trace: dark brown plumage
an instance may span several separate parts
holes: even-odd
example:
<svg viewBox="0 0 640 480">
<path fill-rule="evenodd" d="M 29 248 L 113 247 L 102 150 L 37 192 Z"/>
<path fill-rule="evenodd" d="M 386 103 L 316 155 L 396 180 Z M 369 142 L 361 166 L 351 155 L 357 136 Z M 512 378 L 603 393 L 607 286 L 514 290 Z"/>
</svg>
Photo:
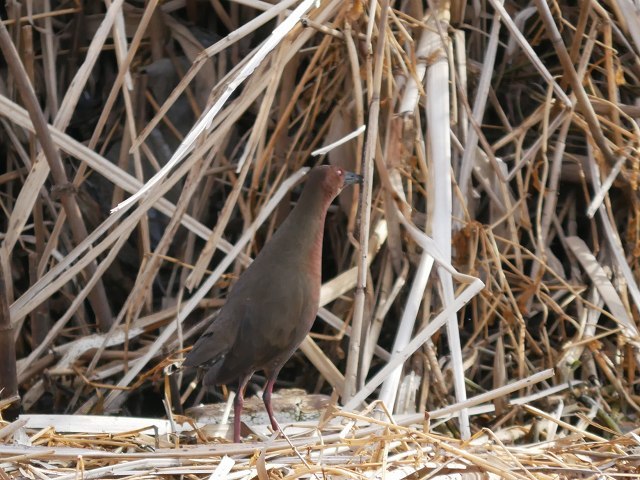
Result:
<svg viewBox="0 0 640 480">
<path fill-rule="evenodd" d="M 200 367 L 206 370 L 203 383 L 207 385 L 218 385 L 238 381 L 238 389 L 234 405 L 234 442 L 240 442 L 240 417 L 245 386 L 255 371 L 263 370 L 267 378 L 263 398 L 273 429 L 278 429 L 271 405 L 271 393 L 278 373 L 309 332 L 317 314 L 321 279 L 321 262 L 324 225 L 327 210 L 332 201 L 344 187 L 362 180 L 360 176 L 333 166 L 319 166 L 311 170 L 298 203 L 252 263 L 236 282 L 219 314 L 187 355 L 183 365 L 187 367 Z"/>
</svg>

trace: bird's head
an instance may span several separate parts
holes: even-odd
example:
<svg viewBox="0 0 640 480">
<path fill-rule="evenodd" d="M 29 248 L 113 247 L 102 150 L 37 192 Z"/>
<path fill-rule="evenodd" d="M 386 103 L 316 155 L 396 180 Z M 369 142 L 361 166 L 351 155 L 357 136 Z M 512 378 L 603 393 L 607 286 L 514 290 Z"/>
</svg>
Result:
<svg viewBox="0 0 640 480">
<path fill-rule="evenodd" d="M 357 183 L 361 184 L 363 180 L 362 176 L 333 165 L 324 165 L 313 168 L 310 172 L 308 182 L 321 186 L 326 195 L 332 199 L 338 195 L 342 189 L 349 185 Z"/>
</svg>

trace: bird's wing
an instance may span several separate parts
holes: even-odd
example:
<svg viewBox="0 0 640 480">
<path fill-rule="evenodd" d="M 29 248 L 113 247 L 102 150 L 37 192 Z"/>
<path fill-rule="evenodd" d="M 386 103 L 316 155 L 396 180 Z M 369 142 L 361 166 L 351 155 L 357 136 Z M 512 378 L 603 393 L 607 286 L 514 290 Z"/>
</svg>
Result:
<svg viewBox="0 0 640 480">
<path fill-rule="evenodd" d="M 208 369 L 206 383 L 211 384 L 227 383 L 237 377 L 287 359 L 308 331 L 317 310 L 317 299 L 310 301 L 304 274 L 294 268 L 285 268 L 279 263 L 261 265 L 258 258 L 240 278 L 229 294 L 226 302 L 218 316 L 196 343 L 183 364 L 186 368 L 199 366 Z"/>
<path fill-rule="evenodd" d="M 210 367 L 216 362 L 225 356 L 236 341 L 240 322 L 233 318 L 229 309 L 225 305 L 207 329 L 197 341 L 183 363 L 184 367 Z"/>
<path fill-rule="evenodd" d="M 301 328 L 304 323 L 305 301 L 308 297 L 305 292 L 306 288 L 298 273 L 294 271 L 287 275 L 282 275 L 276 267 L 267 270 L 270 274 L 264 278 L 254 279 L 260 286 L 255 285 L 248 289 L 253 294 L 245 296 L 245 308 L 241 329 L 238 333 L 238 343 L 243 345 L 244 356 L 254 367 L 260 367 L 267 363 L 274 357 L 283 354 L 288 357 L 290 350 L 296 347 L 301 339 Z M 254 292 L 260 292 L 257 296 Z"/>
</svg>

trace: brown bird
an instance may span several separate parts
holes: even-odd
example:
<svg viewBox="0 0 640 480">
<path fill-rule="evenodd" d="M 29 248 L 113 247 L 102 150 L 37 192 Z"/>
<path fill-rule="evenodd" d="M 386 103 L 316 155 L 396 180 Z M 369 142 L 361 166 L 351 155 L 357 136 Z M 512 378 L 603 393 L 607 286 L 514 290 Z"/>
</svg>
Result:
<svg viewBox="0 0 640 480">
<path fill-rule="evenodd" d="M 263 370 L 267 379 L 263 395 L 263 400 L 274 431 L 279 430 L 271 405 L 271 394 L 278 373 L 309 332 L 318 312 L 321 281 L 321 263 L 324 222 L 329 205 L 345 186 L 362 181 L 362 177 L 334 166 L 319 166 L 311 170 L 298 203 L 252 263 L 240 277 L 230 292 L 225 304 L 213 322 L 195 344 L 182 365 L 188 367 L 200 367 L 206 371 L 203 381 L 204 386 L 226 384 L 237 380 L 238 388 L 234 403 L 234 442 L 240 442 L 240 418 L 246 384 L 255 371 Z"/>
</svg>

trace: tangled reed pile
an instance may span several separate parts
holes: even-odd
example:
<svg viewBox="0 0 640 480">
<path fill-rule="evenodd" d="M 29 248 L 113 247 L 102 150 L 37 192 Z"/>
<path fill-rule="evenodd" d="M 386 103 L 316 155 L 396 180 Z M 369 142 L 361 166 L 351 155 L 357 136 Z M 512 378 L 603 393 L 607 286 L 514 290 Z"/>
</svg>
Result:
<svg viewBox="0 0 640 480">
<path fill-rule="evenodd" d="M 637 372 L 640 358 L 638 265 L 640 225 L 638 216 L 640 23 L 634 2 L 461 2 L 305 0 L 107 1 L 10 3 L 1 9 L 0 148 L 7 167 L 0 175 L 2 219 L 0 254 L 0 374 L 5 422 L 0 434 L 0 476 L 64 477 L 97 468 L 93 475 L 165 474 L 212 474 L 226 455 L 235 455 L 234 478 L 316 476 L 350 477 L 424 478 L 428 475 L 483 472 L 520 478 L 581 475 L 602 470 L 613 476 L 635 471 L 639 403 Z M 204 440 L 178 431 L 181 407 L 199 403 L 205 395 L 189 373 L 175 370 L 185 350 L 225 299 L 226 292 L 296 201 L 305 168 L 326 161 L 363 173 L 364 187 L 331 208 L 326 234 L 320 320 L 281 376 L 282 384 L 333 395 L 331 408 L 313 431 L 328 435 L 325 443 L 311 430 L 290 445 L 279 440 L 245 447 L 174 447 Z M 117 440 L 86 431 L 87 437 L 29 425 L 27 417 L 9 422 L 18 405 L 23 413 L 114 414 L 168 418 L 174 430 L 153 439 L 134 429 Z M 113 213 L 109 211 L 146 185 L 144 192 Z M 158 459 L 132 467 L 138 454 Z M 24 449 L 21 444 L 46 445 L 46 450 Z M 51 471 L 37 470 L 42 461 L 52 462 Z"/>
</svg>

